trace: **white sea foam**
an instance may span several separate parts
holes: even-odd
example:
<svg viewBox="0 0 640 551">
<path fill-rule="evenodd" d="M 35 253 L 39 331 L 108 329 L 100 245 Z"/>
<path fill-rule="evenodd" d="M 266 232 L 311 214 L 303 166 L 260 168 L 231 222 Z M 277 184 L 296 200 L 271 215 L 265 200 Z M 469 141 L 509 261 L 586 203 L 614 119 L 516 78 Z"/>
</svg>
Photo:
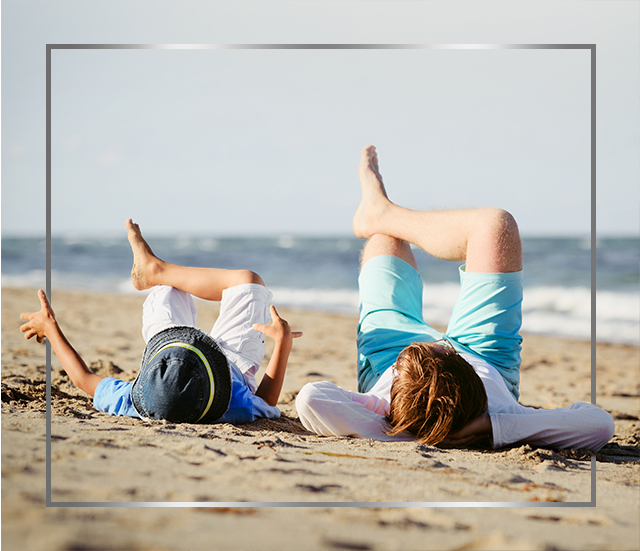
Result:
<svg viewBox="0 0 640 551">
<path fill-rule="evenodd" d="M 119 276 L 107 275 L 98 276 L 91 274 L 68 273 L 51 270 L 51 284 L 54 289 L 77 290 L 124 294 L 137 292 L 133 287 L 129 277 L 124 278 Z M 32 270 L 23 274 L 2 274 L 2 287 L 13 288 L 46 288 L 46 270 Z"/>
<path fill-rule="evenodd" d="M 308 289 L 301 289 L 274 287 L 269 287 L 274 296 L 273 303 L 279 306 L 303 310 L 320 311 L 334 313 L 357 314 L 359 303 L 358 290 L 342 289 L 314 288 Z"/>
<path fill-rule="evenodd" d="M 586 340 L 591 339 L 591 290 L 583 287 L 569 288 L 555 286 L 525 288 L 523 304 L 523 332 L 560 336 Z M 596 291 L 596 340 L 604 342 L 613 342 L 640 345 L 640 293 L 618 293 L 610 291 Z M 358 314 L 358 291 L 347 289 L 338 290 L 321 288 L 306 289 L 274 288 L 274 302 L 280 306 L 305 310 Z M 424 285 L 423 317 L 429 323 L 446 327 L 459 291 L 459 285 L 450 283 Z"/>
<path fill-rule="evenodd" d="M 44 288 L 46 283 L 46 270 L 32 270 L 23 274 L 2 275 L 2 287 L 15 288 Z"/>
<path fill-rule="evenodd" d="M 551 286 L 526 288 L 524 293 L 523 308 L 523 331 L 545 334 L 553 334 L 582 339 L 590 339 L 592 322 L 592 300 L 591 289 L 584 287 L 568 287 Z M 604 291 L 596 291 L 595 321 L 596 325 L 596 341 L 616 342 L 640 345 L 640 293 Z"/>
<path fill-rule="evenodd" d="M 540 286 L 525 288 L 523 303 L 523 332 L 562 336 L 587 340 L 591 339 L 591 290 L 586 287 Z M 613 342 L 640 345 L 640 292 L 596 291 L 596 339 L 601 342 Z M 274 301 L 277 306 L 304 310 L 358 315 L 359 302 L 357 290 L 322 287 L 309 288 L 273 287 Z M 66 273 L 53 270 L 51 275 L 53 288 L 82 290 L 123 294 L 136 293 L 128 277 Z M 446 327 L 459 291 L 459 285 L 454 283 L 425 284 L 423 296 L 423 317 L 429 323 Z M 2 286 L 18 288 L 44 288 L 46 281 L 45 270 L 32 270 L 21 275 L 2 275 Z"/>
</svg>

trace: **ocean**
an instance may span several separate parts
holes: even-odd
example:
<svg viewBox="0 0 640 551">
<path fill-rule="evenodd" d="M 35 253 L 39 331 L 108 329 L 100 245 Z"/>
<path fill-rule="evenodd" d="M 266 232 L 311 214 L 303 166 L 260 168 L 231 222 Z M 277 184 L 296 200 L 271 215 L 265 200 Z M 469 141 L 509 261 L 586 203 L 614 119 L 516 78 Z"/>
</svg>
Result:
<svg viewBox="0 0 640 551">
<path fill-rule="evenodd" d="M 173 238 L 146 236 L 155 253 L 165 260 L 183 265 L 250 269 L 260 274 L 274 294 L 274 303 L 280 307 L 336 313 L 358 314 L 357 278 L 359 252 L 364 242 L 354 237 L 306 237 L 287 235 L 272 237 L 222 237 L 179 235 Z M 591 240 L 576 238 L 523 238 L 524 267 L 523 332 L 561 336 L 589 340 L 591 333 Z M 640 345 L 640 240 L 636 238 L 604 238 L 597 241 L 596 256 L 596 337 L 598 341 Z M 129 280 L 132 257 L 126 236 L 111 237 L 67 235 L 52 238 L 52 289 L 81 290 L 121 294 L 136 293 Z M 424 320 L 437 325 L 446 325 L 459 290 L 457 263 L 436 260 L 417 248 L 415 253 L 424 282 Z M 45 287 L 45 239 L 2 237 L 2 287 Z"/>
</svg>

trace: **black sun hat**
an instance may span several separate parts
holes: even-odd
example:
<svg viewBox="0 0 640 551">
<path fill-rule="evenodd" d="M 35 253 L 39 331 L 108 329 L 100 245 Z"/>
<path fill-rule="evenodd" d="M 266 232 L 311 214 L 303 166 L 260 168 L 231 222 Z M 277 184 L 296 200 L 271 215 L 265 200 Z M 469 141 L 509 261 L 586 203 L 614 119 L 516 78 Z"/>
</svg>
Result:
<svg viewBox="0 0 640 551">
<path fill-rule="evenodd" d="M 143 418 L 162 419 L 178 423 L 213 423 L 223 416 L 229 406 L 232 386 L 230 369 L 226 357 L 214 339 L 206 333 L 194 327 L 184 326 L 174 326 L 158 333 L 150 339 L 144 351 L 140 370 L 131 390 L 132 401 L 135 409 Z"/>
</svg>

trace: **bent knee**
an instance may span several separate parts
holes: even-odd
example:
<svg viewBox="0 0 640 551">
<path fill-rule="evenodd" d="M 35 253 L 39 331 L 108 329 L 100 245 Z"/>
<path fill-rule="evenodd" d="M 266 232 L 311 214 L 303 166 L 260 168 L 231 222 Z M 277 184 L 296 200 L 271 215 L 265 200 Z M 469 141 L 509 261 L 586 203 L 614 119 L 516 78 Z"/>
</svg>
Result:
<svg viewBox="0 0 640 551">
<path fill-rule="evenodd" d="M 417 270 L 418 268 L 414 255 L 408 242 L 397 238 L 381 234 L 374 234 L 367 242 L 361 251 L 360 260 L 360 268 L 362 268 L 367 261 L 377 256 L 395 256 L 405 261 Z"/>
<path fill-rule="evenodd" d="M 483 217 L 483 223 L 486 231 L 493 233 L 496 238 L 502 239 L 506 237 L 515 238 L 519 239 L 519 231 L 517 223 L 513 215 L 507 211 L 500 208 L 490 207 L 486 207 L 481 210 Z"/>
<path fill-rule="evenodd" d="M 258 284 L 264 286 L 266 285 L 260 275 L 250 270 L 237 270 L 235 278 L 235 285 L 248 284 Z"/>
<path fill-rule="evenodd" d="M 514 217 L 508 212 L 499 208 L 484 208 L 481 213 L 482 217 L 481 223 L 478 228 L 477 242 L 481 243 L 484 250 L 485 260 L 490 266 L 485 270 L 480 271 L 511 272 L 522 270 L 522 246 L 518 226 Z"/>
</svg>

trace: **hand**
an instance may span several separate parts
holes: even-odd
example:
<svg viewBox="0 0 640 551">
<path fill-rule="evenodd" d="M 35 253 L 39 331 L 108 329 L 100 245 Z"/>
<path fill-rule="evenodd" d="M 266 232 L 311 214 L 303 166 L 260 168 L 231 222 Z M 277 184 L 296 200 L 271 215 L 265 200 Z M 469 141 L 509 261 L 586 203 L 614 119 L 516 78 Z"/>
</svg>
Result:
<svg viewBox="0 0 640 551">
<path fill-rule="evenodd" d="M 55 315 L 43 290 L 39 290 L 38 295 L 41 305 L 41 311 L 33 313 L 22 313 L 20 317 L 25 320 L 29 320 L 29 322 L 22 325 L 20 329 L 25 335 L 27 341 L 36 335 L 37 342 L 42 343 L 46 336 L 46 330 L 49 325 L 55 323 Z"/>
<path fill-rule="evenodd" d="M 488 413 L 484 413 L 473 419 L 458 432 L 450 434 L 438 444 L 444 447 L 458 447 L 473 444 L 492 436 L 492 427 L 490 417 Z"/>
<path fill-rule="evenodd" d="M 275 340 L 277 342 L 282 342 L 303 336 L 303 332 L 292 332 L 287 321 L 281 318 L 277 312 L 275 306 L 271 305 L 270 310 L 272 321 L 271 325 L 254 324 L 252 328 Z"/>
<path fill-rule="evenodd" d="M 252 328 L 275 340 L 275 344 L 273 353 L 270 359 L 261 383 L 256 391 L 255 395 L 263 399 L 268 405 L 276 406 L 281 391 L 289 355 L 291 351 L 293 338 L 297 338 L 302 336 L 302 332 L 292 332 L 288 323 L 279 316 L 274 306 L 271 304 L 270 309 L 272 320 L 272 324 L 268 326 L 260 324 L 254 324 Z"/>
</svg>

